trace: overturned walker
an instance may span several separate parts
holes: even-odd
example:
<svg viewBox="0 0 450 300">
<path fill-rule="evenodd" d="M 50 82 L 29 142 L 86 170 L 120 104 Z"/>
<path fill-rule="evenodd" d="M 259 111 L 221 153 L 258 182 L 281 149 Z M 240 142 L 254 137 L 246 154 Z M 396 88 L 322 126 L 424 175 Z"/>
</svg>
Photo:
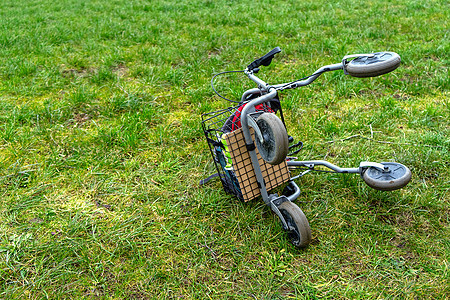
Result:
<svg viewBox="0 0 450 300">
<path fill-rule="evenodd" d="M 243 72 L 248 78 L 256 83 L 257 87 L 244 92 L 240 101 L 235 101 L 219 96 L 229 101 L 237 103 L 236 106 L 202 115 L 202 125 L 217 171 L 225 191 L 236 196 L 243 201 L 248 201 L 261 196 L 264 201 L 279 218 L 293 245 L 300 248 L 308 246 L 311 241 L 311 231 L 308 220 L 300 208 L 292 202 L 300 195 L 300 190 L 294 180 L 312 171 L 318 166 L 326 167 L 330 172 L 359 174 L 368 186 L 378 190 L 391 191 L 404 187 L 411 180 L 411 171 L 404 165 L 394 162 L 361 162 L 357 168 L 342 168 L 327 161 L 320 160 L 298 161 L 292 156 L 299 152 L 303 146 L 301 142 L 294 144 L 292 137 L 288 136 L 278 95 L 279 91 L 296 88 L 308 85 L 325 72 L 343 70 L 345 74 L 355 77 L 374 77 L 388 73 L 396 69 L 400 64 L 400 56 L 393 52 L 380 52 L 369 54 L 346 55 L 340 63 L 325 66 L 320 68 L 310 76 L 288 83 L 270 85 L 256 76 L 260 66 L 269 66 L 274 56 L 282 50 L 277 47 L 265 55 L 249 64 Z M 268 192 L 287 182 L 282 195 Z M 302 169 L 303 173 L 291 178 L 289 172 L 293 169 Z M 213 80 L 218 75 L 236 71 L 227 71 L 215 75 L 211 81 L 214 91 Z"/>
</svg>

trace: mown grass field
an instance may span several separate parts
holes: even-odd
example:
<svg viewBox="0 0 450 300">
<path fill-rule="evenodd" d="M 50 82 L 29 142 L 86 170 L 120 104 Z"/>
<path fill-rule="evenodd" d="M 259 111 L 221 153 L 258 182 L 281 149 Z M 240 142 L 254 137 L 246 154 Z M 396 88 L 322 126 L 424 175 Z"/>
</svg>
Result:
<svg viewBox="0 0 450 300">
<path fill-rule="evenodd" d="M 1 0 L 0 13 L 0 299 L 312 299 L 449 299 L 450 112 L 449 91 L 449 2 L 444 0 L 292 1 L 81 0 Z M 214 95 L 208 84 L 212 75 L 225 70 L 239 70 L 277 45 L 284 51 L 259 75 L 271 83 L 284 82 L 308 75 L 322 65 L 339 62 L 345 54 L 387 50 L 401 54 L 402 66 L 389 75 L 367 79 L 352 78 L 337 72 L 324 75 L 309 87 L 282 93 L 282 103 L 290 134 L 305 144 L 299 159 L 325 159 L 344 167 L 356 167 L 361 160 L 397 161 L 409 166 L 413 174 L 412 182 L 402 190 L 387 193 L 370 189 L 356 175 L 310 174 L 298 180 L 303 192 L 296 202 L 309 218 L 314 242 L 305 250 L 295 249 L 289 242 L 276 216 L 259 200 L 243 203 L 223 192 L 218 179 L 200 187 L 198 182 L 215 171 L 200 124 L 201 114 L 225 107 L 229 104 Z M 239 74 L 218 79 L 219 92 L 235 99 L 252 84 Z"/>
</svg>

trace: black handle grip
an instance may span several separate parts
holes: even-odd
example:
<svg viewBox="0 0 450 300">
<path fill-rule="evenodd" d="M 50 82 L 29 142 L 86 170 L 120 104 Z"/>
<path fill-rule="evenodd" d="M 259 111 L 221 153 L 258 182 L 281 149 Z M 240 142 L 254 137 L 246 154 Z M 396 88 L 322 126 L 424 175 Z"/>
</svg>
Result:
<svg viewBox="0 0 450 300">
<path fill-rule="evenodd" d="M 257 59 L 247 66 L 248 71 L 249 70 L 253 70 L 256 68 L 257 68 L 262 65 L 263 66 L 269 66 L 272 60 L 277 53 L 281 52 L 281 49 L 278 47 L 276 47 L 263 56 Z"/>
</svg>

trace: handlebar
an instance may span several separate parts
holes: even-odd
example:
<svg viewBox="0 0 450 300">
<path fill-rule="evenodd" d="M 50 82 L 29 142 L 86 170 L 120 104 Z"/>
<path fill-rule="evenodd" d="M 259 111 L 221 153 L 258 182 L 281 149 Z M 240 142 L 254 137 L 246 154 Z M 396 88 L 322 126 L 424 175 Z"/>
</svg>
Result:
<svg viewBox="0 0 450 300">
<path fill-rule="evenodd" d="M 345 75 L 350 75 L 354 77 L 374 77 L 388 73 L 396 69 L 400 64 L 400 56 L 394 52 L 380 52 L 368 54 L 362 54 L 348 55 L 344 57 L 341 63 L 334 64 L 325 66 L 320 68 L 310 76 L 288 83 L 284 83 L 270 86 L 255 75 L 259 71 L 258 66 L 269 66 L 275 55 L 282 51 L 278 46 L 260 58 L 251 63 L 244 72 L 249 78 L 257 84 L 260 91 L 268 91 L 269 88 L 273 88 L 277 90 L 292 89 L 310 84 L 322 74 L 326 72 L 338 70 L 344 70 Z M 351 58 L 355 58 L 350 61 L 347 60 Z"/>
<path fill-rule="evenodd" d="M 299 87 L 308 85 L 316 79 L 322 74 L 326 72 L 338 70 L 345 68 L 341 62 L 336 64 L 328 65 L 320 68 L 315 72 L 313 74 L 302 79 L 287 83 L 278 84 L 270 86 L 265 82 L 259 78 L 251 71 L 247 70 L 243 72 L 253 81 L 258 84 L 258 89 L 264 91 L 268 90 L 268 88 L 274 88 L 277 90 L 294 89 Z"/>
<path fill-rule="evenodd" d="M 276 47 L 263 56 L 255 60 L 250 64 L 247 66 L 247 70 L 252 71 L 262 65 L 265 66 L 269 66 L 272 60 L 277 53 L 281 52 L 281 49 L 278 47 Z"/>
<path fill-rule="evenodd" d="M 380 52 L 368 54 L 358 54 L 345 56 L 341 63 L 334 64 L 321 67 L 311 75 L 298 80 L 286 83 L 270 85 L 254 75 L 259 72 L 259 66 L 269 66 L 275 55 L 281 51 L 280 47 L 275 47 L 265 55 L 255 60 L 242 71 L 227 71 L 219 73 L 213 76 L 211 83 L 212 88 L 219 97 L 231 102 L 239 103 L 239 101 L 235 101 L 224 97 L 217 92 L 214 87 L 214 79 L 220 74 L 241 72 L 245 73 L 247 77 L 256 83 L 258 87 L 247 91 L 242 95 L 241 101 L 245 101 L 250 94 L 258 94 L 263 95 L 273 90 L 277 91 L 287 89 L 292 89 L 308 85 L 316 79 L 322 74 L 326 72 L 338 70 L 343 70 L 345 75 L 350 75 L 354 77 L 373 77 L 388 73 L 396 69 L 400 64 L 401 60 L 399 55 L 394 52 Z M 349 59 L 354 59 L 349 61 Z"/>
</svg>

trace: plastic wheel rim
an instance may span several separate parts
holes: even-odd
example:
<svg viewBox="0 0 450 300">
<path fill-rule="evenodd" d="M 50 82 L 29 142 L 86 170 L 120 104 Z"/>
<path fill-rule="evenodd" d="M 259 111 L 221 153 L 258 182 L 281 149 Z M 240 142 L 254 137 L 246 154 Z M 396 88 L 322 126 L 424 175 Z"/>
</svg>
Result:
<svg viewBox="0 0 450 300">
<path fill-rule="evenodd" d="M 293 245 L 297 246 L 300 244 L 301 236 L 300 238 L 300 233 L 297 226 L 294 221 L 292 217 L 286 210 L 283 209 L 279 211 L 281 212 L 281 213 L 285 219 L 286 222 L 289 227 L 287 231 L 289 237 Z"/>
<path fill-rule="evenodd" d="M 351 64 L 356 65 L 361 65 L 365 66 L 370 65 L 376 63 L 380 63 L 386 61 L 393 58 L 394 57 L 394 53 L 390 52 L 378 52 L 373 54 L 375 55 L 372 57 L 363 56 L 356 58 L 350 62 Z"/>
<path fill-rule="evenodd" d="M 371 187 L 378 190 L 387 191 L 395 190 L 403 187 L 410 181 L 411 177 L 411 171 L 405 166 L 401 164 L 393 162 L 383 162 L 381 164 L 389 168 L 389 172 L 384 172 L 376 168 L 372 167 L 368 168 L 365 172 L 363 176 L 364 181 Z"/>
</svg>

